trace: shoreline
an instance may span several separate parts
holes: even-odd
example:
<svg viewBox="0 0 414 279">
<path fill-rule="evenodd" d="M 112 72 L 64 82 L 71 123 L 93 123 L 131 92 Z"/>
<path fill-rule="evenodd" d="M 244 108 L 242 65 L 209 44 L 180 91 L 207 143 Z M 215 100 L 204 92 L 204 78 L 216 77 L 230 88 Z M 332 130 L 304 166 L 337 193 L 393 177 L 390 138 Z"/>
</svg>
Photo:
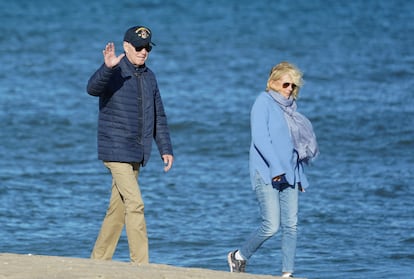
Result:
<svg viewBox="0 0 414 279">
<path fill-rule="evenodd" d="M 86 279 L 126 279 L 130 278 L 139 279 L 238 279 L 271 279 L 282 278 L 279 276 L 263 275 L 259 275 L 247 273 L 234 273 L 198 268 L 177 267 L 163 264 L 147 264 L 137 265 L 125 262 L 96 260 L 81 258 L 77 258 L 53 256 L 24 254 L 0 253 L 0 279 L 21 279 L 25 278 L 36 279 L 75 279 L 79 278 Z"/>
</svg>

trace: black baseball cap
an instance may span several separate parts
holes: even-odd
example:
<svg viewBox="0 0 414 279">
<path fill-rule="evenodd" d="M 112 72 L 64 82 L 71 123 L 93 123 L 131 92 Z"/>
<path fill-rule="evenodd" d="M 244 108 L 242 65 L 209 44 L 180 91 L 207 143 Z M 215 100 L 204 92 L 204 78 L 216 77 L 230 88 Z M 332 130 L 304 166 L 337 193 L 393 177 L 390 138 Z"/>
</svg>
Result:
<svg viewBox="0 0 414 279">
<path fill-rule="evenodd" d="M 126 32 L 124 36 L 124 41 L 125 41 L 131 44 L 135 47 L 142 47 L 147 45 L 151 45 L 155 46 L 155 45 L 151 40 L 152 34 L 150 29 L 146 27 L 142 26 L 136 26 L 129 28 Z"/>
</svg>

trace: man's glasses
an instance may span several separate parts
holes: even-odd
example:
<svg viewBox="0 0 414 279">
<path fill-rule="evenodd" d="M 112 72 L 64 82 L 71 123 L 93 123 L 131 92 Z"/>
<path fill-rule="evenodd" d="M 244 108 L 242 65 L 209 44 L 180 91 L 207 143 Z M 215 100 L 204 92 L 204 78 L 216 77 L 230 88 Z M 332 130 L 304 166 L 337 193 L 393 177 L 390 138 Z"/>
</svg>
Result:
<svg viewBox="0 0 414 279">
<path fill-rule="evenodd" d="M 291 84 L 292 90 L 296 90 L 294 89 L 298 86 L 296 84 L 292 83 L 286 83 L 288 82 L 282 84 L 283 89 L 284 88 L 288 88 Z"/>
<path fill-rule="evenodd" d="M 146 45 L 137 47 L 134 47 L 136 52 L 140 52 L 141 50 L 145 48 L 147 52 L 150 52 L 152 50 L 152 46 L 149 44 Z"/>
</svg>

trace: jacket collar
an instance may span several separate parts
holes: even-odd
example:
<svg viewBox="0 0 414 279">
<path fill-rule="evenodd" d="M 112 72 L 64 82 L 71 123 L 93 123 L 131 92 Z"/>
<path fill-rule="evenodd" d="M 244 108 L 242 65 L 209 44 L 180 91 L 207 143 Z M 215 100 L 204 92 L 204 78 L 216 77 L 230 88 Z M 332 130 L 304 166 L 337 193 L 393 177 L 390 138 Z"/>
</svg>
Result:
<svg viewBox="0 0 414 279">
<path fill-rule="evenodd" d="M 140 66 L 136 66 L 131 63 L 125 55 L 121 60 L 120 65 L 124 64 L 127 70 L 126 75 L 139 74 L 143 73 L 143 72 L 147 71 L 147 67 L 146 64 L 144 64 Z"/>
</svg>

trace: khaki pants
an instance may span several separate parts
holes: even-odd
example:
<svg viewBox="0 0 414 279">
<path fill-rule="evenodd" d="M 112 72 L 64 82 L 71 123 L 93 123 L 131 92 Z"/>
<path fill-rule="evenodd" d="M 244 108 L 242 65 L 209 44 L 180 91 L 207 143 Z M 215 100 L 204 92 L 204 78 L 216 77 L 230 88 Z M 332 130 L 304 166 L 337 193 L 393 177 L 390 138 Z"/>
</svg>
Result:
<svg viewBox="0 0 414 279">
<path fill-rule="evenodd" d="M 131 262 L 142 263 L 149 263 L 148 242 L 144 212 L 144 205 L 137 180 L 139 171 L 139 163 L 104 162 L 105 166 L 111 171 L 112 177 L 112 192 L 110 202 L 91 256 L 94 259 L 111 260 L 114 253 L 125 223 Z"/>
</svg>

